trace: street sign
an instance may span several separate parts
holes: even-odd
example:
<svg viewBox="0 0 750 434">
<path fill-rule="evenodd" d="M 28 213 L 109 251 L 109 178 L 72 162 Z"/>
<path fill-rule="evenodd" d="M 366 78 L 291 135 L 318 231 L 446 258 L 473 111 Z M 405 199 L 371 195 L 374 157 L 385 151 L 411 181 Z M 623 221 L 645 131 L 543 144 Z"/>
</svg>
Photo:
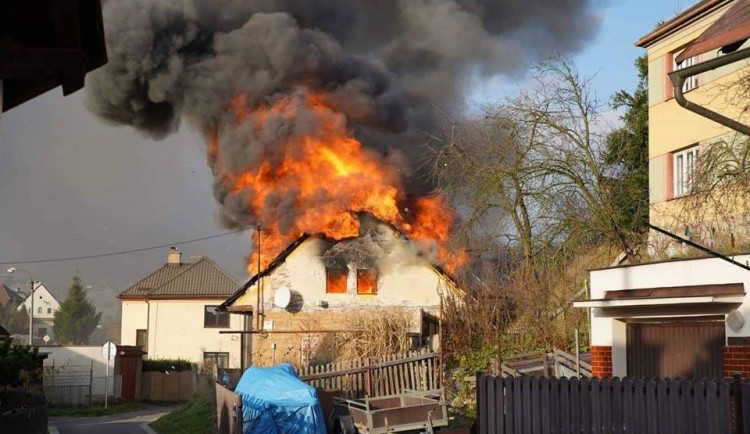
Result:
<svg viewBox="0 0 750 434">
<path fill-rule="evenodd" d="M 47 335 L 45 335 L 42 339 L 45 343 L 46 344 L 52 339 Z"/>
<path fill-rule="evenodd" d="M 101 347 L 101 354 L 104 359 L 110 361 L 114 360 L 117 352 L 116 346 L 112 341 L 108 341 Z"/>
</svg>

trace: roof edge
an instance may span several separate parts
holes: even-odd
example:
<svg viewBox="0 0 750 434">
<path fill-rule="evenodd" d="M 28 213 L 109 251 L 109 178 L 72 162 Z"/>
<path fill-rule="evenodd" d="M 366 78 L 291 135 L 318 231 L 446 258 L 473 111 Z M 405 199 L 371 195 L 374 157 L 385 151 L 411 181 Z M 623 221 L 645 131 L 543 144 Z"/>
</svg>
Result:
<svg viewBox="0 0 750 434">
<path fill-rule="evenodd" d="M 732 2 L 736 0 L 706 0 L 691 7 L 666 22 L 661 26 L 653 30 L 640 38 L 635 42 L 635 46 L 645 48 L 662 38 L 667 36 L 678 30 L 688 24 L 724 5 Z"/>
</svg>

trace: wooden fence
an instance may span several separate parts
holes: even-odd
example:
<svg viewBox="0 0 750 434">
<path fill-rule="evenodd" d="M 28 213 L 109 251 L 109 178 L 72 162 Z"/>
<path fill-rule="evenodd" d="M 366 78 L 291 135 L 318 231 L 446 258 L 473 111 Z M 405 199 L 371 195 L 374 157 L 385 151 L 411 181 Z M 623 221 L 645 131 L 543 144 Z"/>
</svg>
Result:
<svg viewBox="0 0 750 434">
<path fill-rule="evenodd" d="M 576 358 L 576 356 L 554 347 L 552 350 L 540 350 L 532 352 L 510 356 L 505 358 L 501 366 L 503 375 L 519 376 L 528 375 L 534 376 L 587 377 L 591 378 L 591 365 L 580 357 Z"/>
<path fill-rule="evenodd" d="M 497 433 L 509 434 L 554 433 L 598 434 L 621 433 L 687 433 L 691 434 L 750 433 L 750 383 L 727 379 L 719 380 L 685 379 L 639 379 L 635 378 L 611 379 L 520 377 L 498 377 L 477 375 L 478 434 Z"/>
<path fill-rule="evenodd" d="M 341 391 L 341 395 L 348 398 L 353 398 L 381 396 L 401 393 L 407 390 L 433 390 L 442 387 L 440 360 L 438 354 L 423 350 L 400 354 L 396 354 L 378 358 L 367 358 L 344 362 L 302 368 L 299 373 L 300 379 L 317 388 Z"/>
</svg>

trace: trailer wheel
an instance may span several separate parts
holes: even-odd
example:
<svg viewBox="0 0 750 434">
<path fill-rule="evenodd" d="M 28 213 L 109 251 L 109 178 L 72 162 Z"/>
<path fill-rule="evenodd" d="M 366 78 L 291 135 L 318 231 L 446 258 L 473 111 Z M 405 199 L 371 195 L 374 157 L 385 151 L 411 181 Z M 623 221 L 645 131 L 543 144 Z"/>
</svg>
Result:
<svg viewBox="0 0 750 434">
<path fill-rule="evenodd" d="M 358 432 L 350 415 L 341 416 L 335 420 L 335 424 L 334 426 L 336 434 L 357 434 Z"/>
</svg>

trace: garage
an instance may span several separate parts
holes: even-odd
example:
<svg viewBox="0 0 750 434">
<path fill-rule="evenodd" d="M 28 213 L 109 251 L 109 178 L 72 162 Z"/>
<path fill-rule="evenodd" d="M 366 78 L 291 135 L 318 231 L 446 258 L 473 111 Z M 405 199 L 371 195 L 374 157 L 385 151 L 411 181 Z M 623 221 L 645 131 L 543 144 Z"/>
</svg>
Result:
<svg viewBox="0 0 750 434">
<path fill-rule="evenodd" d="M 696 377 L 721 378 L 723 374 L 723 347 L 725 343 L 725 325 L 722 319 L 708 321 L 660 322 L 656 321 L 644 322 L 627 322 L 627 329 L 627 375 L 638 377 Z"/>
</svg>

